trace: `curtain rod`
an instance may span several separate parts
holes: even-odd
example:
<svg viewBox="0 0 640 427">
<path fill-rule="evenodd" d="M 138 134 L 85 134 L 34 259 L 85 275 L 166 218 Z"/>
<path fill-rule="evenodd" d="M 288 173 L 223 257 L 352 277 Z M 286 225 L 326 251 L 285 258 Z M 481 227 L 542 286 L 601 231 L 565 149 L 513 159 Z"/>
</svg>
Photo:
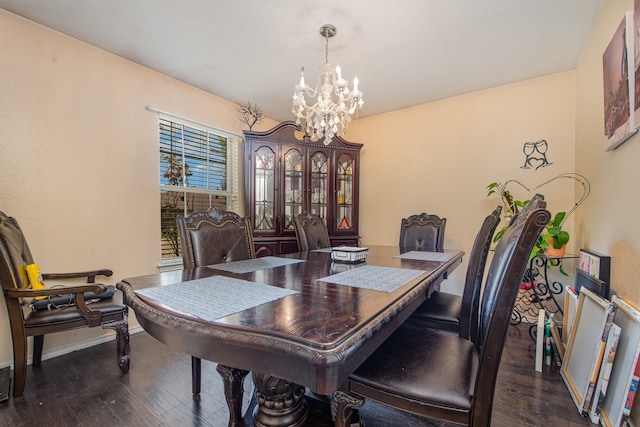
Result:
<svg viewBox="0 0 640 427">
<path fill-rule="evenodd" d="M 178 119 L 182 121 L 186 121 L 197 125 L 202 126 L 216 130 L 234 136 L 238 137 L 242 139 L 241 135 L 235 132 L 233 132 L 214 126 L 187 118 L 171 113 L 157 109 L 153 107 L 146 105 L 148 106 L 144 106 L 145 110 L 161 114 L 172 117 Z"/>
</svg>

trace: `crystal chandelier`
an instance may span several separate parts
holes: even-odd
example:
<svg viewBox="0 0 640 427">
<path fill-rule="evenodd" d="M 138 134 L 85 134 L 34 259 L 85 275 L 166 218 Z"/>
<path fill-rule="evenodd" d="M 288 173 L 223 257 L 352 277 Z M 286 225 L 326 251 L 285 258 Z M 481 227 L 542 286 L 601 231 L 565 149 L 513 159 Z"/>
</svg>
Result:
<svg viewBox="0 0 640 427">
<path fill-rule="evenodd" d="M 304 77 L 304 67 L 301 68 L 300 81 L 295 87 L 292 111 L 296 118 L 296 124 L 300 126 L 303 119 L 306 123 L 306 133 L 315 141 L 324 136 L 324 144 L 328 146 L 335 135 L 343 136 L 353 113 L 363 105 L 362 92 L 358 90 L 358 77 L 354 78 L 352 91 L 349 90 L 349 81 L 342 78 L 340 66 L 332 67 L 328 61 L 328 44 L 329 38 L 335 36 L 337 30 L 335 26 L 328 24 L 320 27 L 320 33 L 325 39 L 325 64 L 320 67 L 320 80 L 315 89 L 305 84 Z M 306 103 L 305 95 L 312 99 L 318 97 L 313 106 Z"/>
</svg>

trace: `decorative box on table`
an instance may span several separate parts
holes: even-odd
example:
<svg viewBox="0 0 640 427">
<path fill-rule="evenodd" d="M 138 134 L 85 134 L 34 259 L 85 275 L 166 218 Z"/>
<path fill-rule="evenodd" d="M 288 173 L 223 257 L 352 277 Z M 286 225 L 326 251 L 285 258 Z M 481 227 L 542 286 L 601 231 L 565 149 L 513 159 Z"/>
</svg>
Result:
<svg viewBox="0 0 640 427">
<path fill-rule="evenodd" d="M 331 250 L 331 257 L 334 262 L 349 263 L 359 263 L 365 261 L 368 253 L 368 247 L 355 247 L 341 246 L 339 247 L 333 247 Z"/>
</svg>

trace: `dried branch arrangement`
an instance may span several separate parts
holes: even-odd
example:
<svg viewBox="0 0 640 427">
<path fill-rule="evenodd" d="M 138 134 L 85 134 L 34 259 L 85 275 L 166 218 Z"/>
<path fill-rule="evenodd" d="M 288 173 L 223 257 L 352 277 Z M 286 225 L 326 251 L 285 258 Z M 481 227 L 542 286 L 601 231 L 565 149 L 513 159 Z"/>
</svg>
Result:
<svg viewBox="0 0 640 427">
<path fill-rule="evenodd" d="M 240 121 L 248 125 L 250 132 L 254 125 L 262 122 L 264 115 L 260 107 L 256 104 L 251 104 L 249 101 L 248 103 L 239 105 L 238 111 L 240 114 Z"/>
</svg>

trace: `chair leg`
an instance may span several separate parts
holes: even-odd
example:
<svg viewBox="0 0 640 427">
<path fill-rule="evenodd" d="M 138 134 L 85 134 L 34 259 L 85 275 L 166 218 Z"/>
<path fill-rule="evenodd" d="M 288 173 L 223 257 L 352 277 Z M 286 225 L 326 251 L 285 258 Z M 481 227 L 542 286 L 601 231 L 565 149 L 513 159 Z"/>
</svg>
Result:
<svg viewBox="0 0 640 427">
<path fill-rule="evenodd" d="M 247 371 L 218 364 L 216 369 L 223 379 L 225 397 L 228 407 L 230 416 L 228 427 L 243 426 L 242 407 L 242 400 L 244 391 L 243 384 L 244 379 L 249 372 Z"/>
<path fill-rule="evenodd" d="M 199 399 L 201 390 L 201 359 L 197 357 L 192 356 L 191 361 L 192 359 L 192 395 L 194 399 Z"/>
<path fill-rule="evenodd" d="M 116 334 L 117 352 L 117 359 L 119 367 L 122 373 L 127 373 L 130 366 L 130 359 L 128 354 L 129 350 L 129 340 L 128 321 L 125 319 L 102 324 L 103 329 L 109 328 L 115 330 Z"/>
<path fill-rule="evenodd" d="M 364 427 L 364 420 L 359 416 L 358 411 L 352 408 L 362 407 L 365 401 L 363 397 L 356 396 L 340 390 L 334 392 L 331 401 L 331 413 L 335 427 Z"/>
<path fill-rule="evenodd" d="M 44 335 L 35 335 L 34 338 L 34 343 L 33 354 L 32 367 L 39 367 L 41 366 L 43 347 Z"/>
<path fill-rule="evenodd" d="M 22 396 L 25 388 L 27 364 L 27 347 L 26 336 L 25 336 L 16 341 L 14 336 L 13 349 L 14 371 L 13 380 L 13 397 L 18 397 Z"/>
</svg>

